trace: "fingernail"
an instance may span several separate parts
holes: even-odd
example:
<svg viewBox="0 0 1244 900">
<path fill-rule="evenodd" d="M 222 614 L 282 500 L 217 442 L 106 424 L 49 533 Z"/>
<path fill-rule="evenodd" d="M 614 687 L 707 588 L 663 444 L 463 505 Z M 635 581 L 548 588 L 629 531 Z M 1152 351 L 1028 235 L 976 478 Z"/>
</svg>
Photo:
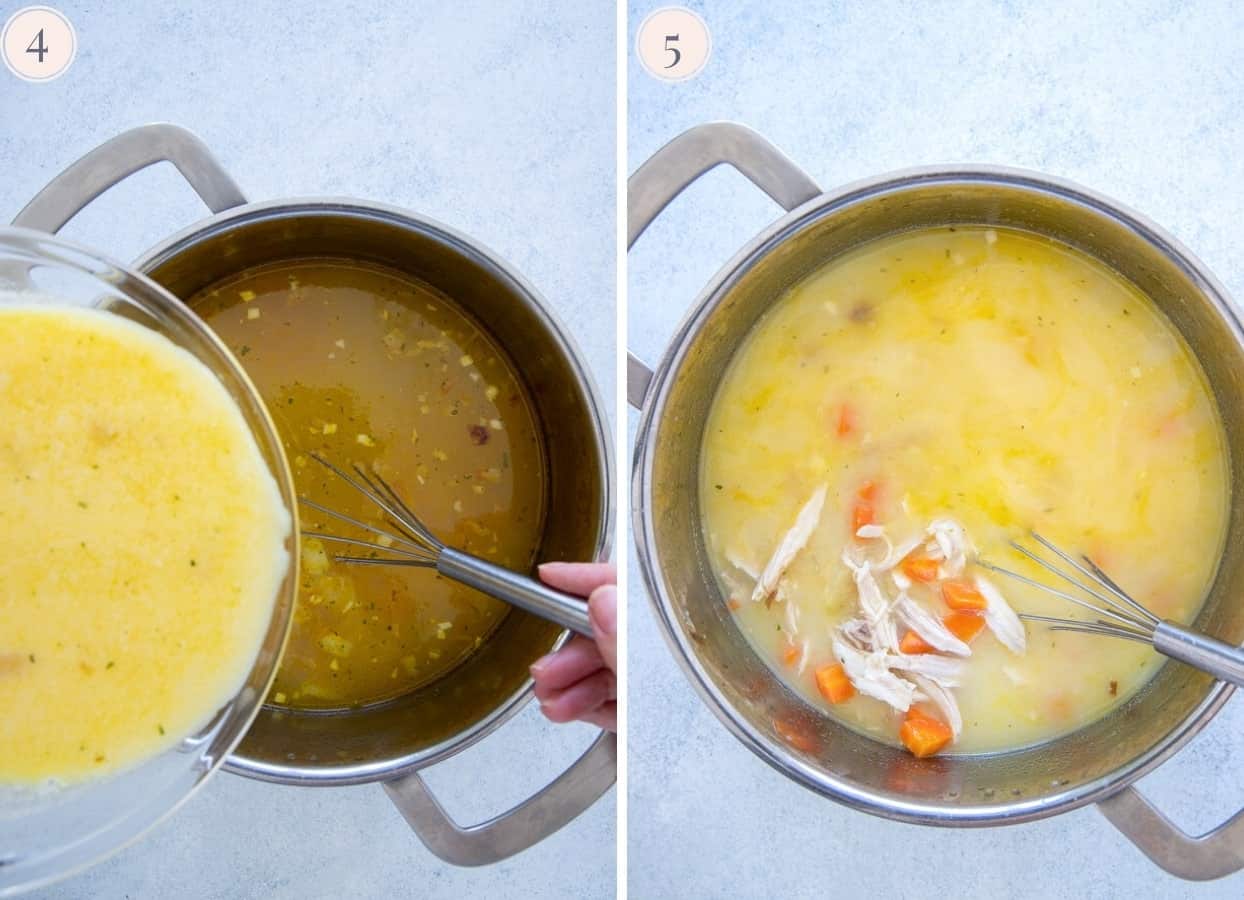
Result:
<svg viewBox="0 0 1244 900">
<path fill-rule="evenodd" d="M 599 595 L 604 602 L 593 602 L 590 606 L 590 615 L 594 629 L 610 635 L 615 635 L 617 624 L 616 595 L 616 586 L 604 586 L 593 592 L 594 596 Z"/>
<path fill-rule="evenodd" d="M 530 665 L 529 669 L 532 675 L 536 676 L 542 673 L 553 654 L 547 654 Z"/>
</svg>

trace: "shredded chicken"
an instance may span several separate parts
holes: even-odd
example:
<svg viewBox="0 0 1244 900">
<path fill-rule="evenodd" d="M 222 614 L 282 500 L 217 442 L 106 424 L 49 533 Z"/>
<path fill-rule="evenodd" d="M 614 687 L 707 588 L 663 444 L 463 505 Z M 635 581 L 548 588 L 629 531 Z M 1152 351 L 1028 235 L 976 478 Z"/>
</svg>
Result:
<svg viewBox="0 0 1244 900">
<path fill-rule="evenodd" d="M 942 686 L 932 679 L 914 673 L 911 678 L 918 688 L 921 696 L 938 707 L 945 717 L 946 723 L 950 728 L 954 739 L 958 739 L 963 727 L 962 717 L 959 708 L 952 692 Z"/>
<path fill-rule="evenodd" d="M 986 625 L 1003 645 L 1016 654 L 1023 654 L 1026 650 L 1026 636 L 1023 624 L 1016 613 L 1012 610 L 996 587 L 979 573 L 975 578 L 976 587 L 988 602 L 984 615 Z"/>
<path fill-rule="evenodd" d="M 915 685 L 894 674 L 886 665 L 886 656 L 883 652 L 863 653 L 836 636 L 833 641 L 833 651 L 857 691 L 886 703 L 901 712 L 906 712 L 910 707 L 916 691 Z"/>
<path fill-rule="evenodd" d="M 898 650 L 898 637 L 890 603 L 884 595 L 873 574 L 871 565 L 867 562 L 857 564 L 844 552 L 843 561 L 851 571 L 856 585 L 859 605 L 865 619 L 868 623 L 873 637 L 873 649 Z"/>
<path fill-rule="evenodd" d="M 971 648 L 947 628 L 944 623 L 905 593 L 900 593 L 895 606 L 896 611 L 905 624 L 928 644 L 935 649 L 958 656 L 966 657 L 971 655 Z"/>
<path fill-rule="evenodd" d="M 932 678 L 948 688 L 958 687 L 963 670 L 964 661 L 931 654 L 903 654 L 885 654 L 884 661 L 889 668 L 907 673 L 918 674 Z"/>
<path fill-rule="evenodd" d="M 880 572 L 890 571 L 923 542 L 925 536 L 917 535 L 907 539 L 896 545 L 891 541 L 884 526 L 875 524 L 861 526 L 856 532 L 856 537 L 872 542 L 879 542 L 885 549 L 879 556 L 875 553 L 869 554 L 864 546 L 850 545 L 843 551 L 850 554 L 852 563 L 857 566 L 865 562 L 869 562 L 873 570 Z"/>
<path fill-rule="evenodd" d="M 795 522 L 782 539 L 757 580 L 752 596 L 753 601 L 771 604 L 779 588 L 780 581 L 787 569 L 806 544 L 819 522 L 829 485 L 822 485 L 815 491 L 796 516 Z"/>
<path fill-rule="evenodd" d="M 953 578 L 959 576 L 965 568 L 968 554 L 973 548 L 963 527 L 953 520 L 946 518 L 932 520 L 927 530 L 929 539 L 926 545 L 926 550 L 932 558 L 941 560 L 940 578 Z"/>
<path fill-rule="evenodd" d="M 838 626 L 839 634 L 858 649 L 867 650 L 871 649 L 873 644 L 873 634 L 868 622 L 859 618 L 853 618 Z"/>
</svg>

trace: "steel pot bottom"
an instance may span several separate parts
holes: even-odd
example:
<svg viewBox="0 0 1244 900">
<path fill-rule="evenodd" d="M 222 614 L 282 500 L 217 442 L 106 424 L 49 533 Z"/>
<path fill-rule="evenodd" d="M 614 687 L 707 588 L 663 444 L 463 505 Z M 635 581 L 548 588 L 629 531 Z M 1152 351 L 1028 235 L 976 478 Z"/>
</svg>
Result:
<svg viewBox="0 0 1244 900">
<path fill-rule="evenodd" d="M 731 617 L 711 573 L 700 523 L 698 490 L 701 441 L 708 410 L 731 357 L 750 330 L 787 288 L 826 261 L 874 239 L 917 227 L 976 224 L 1025 229 L 1077 246 L 1132 281 L 1163 310 L 1201 362 L 1226 425 L 1232 473 L 1244 471 L 1244 351 L 1240 326 L 1221 288 L 1195 259 L 1155 227 L 1104 199 L 1070 185 L 1015 170 L 924 170 L 900 173 L 824 195 L 789 161 L 747 128 L 725 124 L 700 127 L 675 140 L 638 171 L 631 181 L 632 240 L 684 186 L 720 161 L 734 164 L 792 211 L 745 248 L 709 283 L 654 374 L 635 368 L 632 401 L 643 405 L 632 488 L 633 521 L 644 577 L 666 637 L 697 690 L 727 727 L 765 761 L 806 787 L 861 810 L 898 820 L 933 825 L 996 825 L 1035 820 L 1111 796 L 1160 763 L 1204 725 L 1230 694 L 1229 688 L 1186 666 L 1169 662 L 1141 692 L 1107 717 L 1078 732 L 1039 746 L 1007 753 L 920 760 L 869 739 L 829 718 L 783 684 L 752 649 Z M 1197 626 L 1237 645 L 1244 637 L 1244 504 L 1234 503 L 1226 550 Z M 1175 872 L 1179 852 L 1195 847 L 1132 792 L 1126 793 L 1133 838 Z M 1244 865 L 1244 854 L 1218 852 L 1178 871 L 1186 877 L 1216 877 Z"/>
</svg>

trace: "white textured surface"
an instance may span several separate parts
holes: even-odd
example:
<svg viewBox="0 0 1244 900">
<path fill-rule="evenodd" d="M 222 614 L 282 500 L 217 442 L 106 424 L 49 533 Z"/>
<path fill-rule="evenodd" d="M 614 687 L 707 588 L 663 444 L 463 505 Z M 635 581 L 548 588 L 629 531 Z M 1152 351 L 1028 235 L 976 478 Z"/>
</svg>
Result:
<svg viewBox="0 0 1244 900">
<path fill-rule="evenodd" d="M 539 1 L 434 3 L 221 0 L 195 3 L 58 2 L 76 26 L 80 50 L 71 71 L 52 85 L 28 85 L 0 72 L 0 221 L 7 221 L 64 165 L 126 128 L 161 119 L 196 130 L 253 200 L 333 193 L 386 202 L 428 214 L 478 239 L 513 264 L 543 293 L 579 342 L 612 409 L 614 374 L 614 6 L 605 0 L 563 6 L 554 18 Z M 45 892 L 48 897 L 222 898 L 614 896 L 614 793 L 554 838 L 504 864 L 476 871 L 441 865 L 414 837 L 378 787 L 315 790 L 268 786 L 223 774 L 152 836 L 88 873 Z M 556 775 L 591 739 L 590 729 L 550 727 L 532 706 L 483 744 L 430 771 L 429 780 L 458 819 L 478 821 L 506 808 Z M 205 215 L 202 205 L 168 165 L 145 171 L 97 200 L 64 233 L 125 261 Z M 0 20 L 24 4 L 2 0 Z"/>
<path fill-rule="evenodd" d="M 685 128 L 714 119 L 740 120 L 765 134 L 826 187 L 901 167 L 942 162 L 978 162 L 1026 166 L 1076 180 L 1147 213 L 1191 247 L 1239 299 L 1244 297 L 1243 184 L 1239 178 L 1244 82 L 1234 61 L 1244 30 L 1244 15 L 1227 3 L 820 3 L 775 0 L 769 3 L 688 2 L 703 14 L 714 36 L 713 56 L 699 78 L 676 86 L 658 83 L 632 61 L 629 74 L 629 171 Z M 630 635 L 629 885 L 632 896 L 914 897 L 1238 897 L 1244 894 L 1244 873 L 1206 886 L 1179 882 L 1152 866 L 1092 808 L 1028 826 L 980 831 L 945 831 L 903 826 L 849 811 L 794 785 L 744 749 L 698 700 L 664 645 L 632 564 Z M 691 301 L 721 264 L 780 211 L 732 170 L 718 169 L 688 190 L 646 233 L 629 257 L 629 345 L 644 358 L 656 360 Z M 1183 752 L 1141 785 L 1184 828 L 1203 831 L 1244 805 L 1244 704 L 1237 699 Z M 630 41 L 641 18 L 659 3 L 632 3 Z"/>
</svg>

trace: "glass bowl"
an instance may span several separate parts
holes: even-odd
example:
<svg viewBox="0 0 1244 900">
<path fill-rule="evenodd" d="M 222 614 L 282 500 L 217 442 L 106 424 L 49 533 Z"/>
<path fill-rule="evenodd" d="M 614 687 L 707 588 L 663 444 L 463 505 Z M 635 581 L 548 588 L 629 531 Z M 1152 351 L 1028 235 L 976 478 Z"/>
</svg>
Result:
<svg viewBox="0 0 1244 900">
<path fill-rule="evenodd" d="M 289 561 L 259 653 L 240 691 L 211 717 L 207 724 L 169 751 L 116 774 L 48 793 L 6 791 L 0 794 L 0 897 L 7 897 L 80 871 L 131 843 L 180 806 L 215 771 L 248 730 L 271 684 L 289 631 L 297 583 L 297 536 L 296 493 L 277 432 L 254 386 L 229 351 L 185 305 L 154 282 L 88 250 L 37 231 L 0 226 L 0 304 L 11 302 L 4 294 L 25 291 L 51 297 L 59 304 L 103 309 L 152 329 L 194 355 L 217 376 L 240 410 L 278 486 L 293 526 L 288 541 Z"/>
</svg>

